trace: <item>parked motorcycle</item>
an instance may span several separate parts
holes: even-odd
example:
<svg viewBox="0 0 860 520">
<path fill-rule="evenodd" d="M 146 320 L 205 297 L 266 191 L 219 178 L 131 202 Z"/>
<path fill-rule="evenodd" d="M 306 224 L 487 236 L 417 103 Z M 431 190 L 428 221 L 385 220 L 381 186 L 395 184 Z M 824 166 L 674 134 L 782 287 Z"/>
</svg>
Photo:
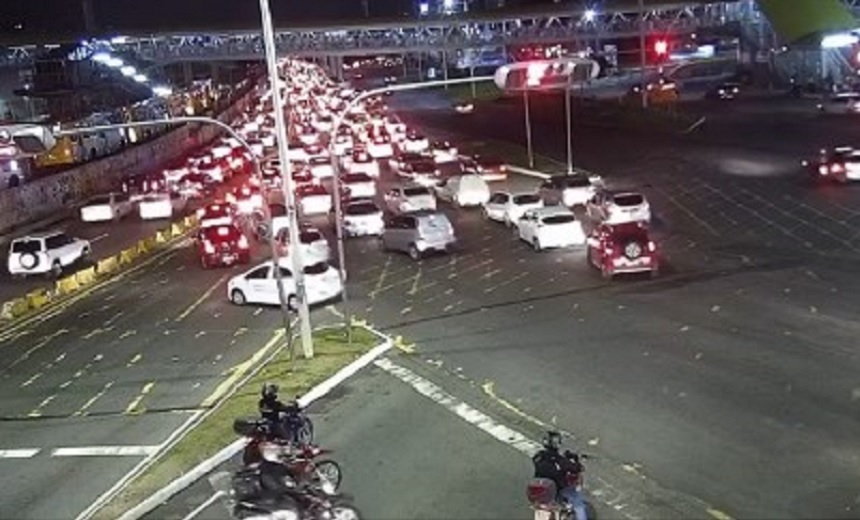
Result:
<svg viewBox="0 0 860 520">
<path fill-rule="evenodd" d="M 593 507 L 589 502 L 582 499 L 582 508 L 576 508 L 565 501 L 559 499 L 559 490 L 555 481 L 547 478 L 532 478 L 528 483 L 526 493 L 528 501 L 534 512 L 534 520 L 596 520 L 596 513 Z M 589 456 L 565 450 L 561 455 L 569 461 L 573 467 L 580 468 L 576 473 L 571 473 L 566 476 L 565 489 L 574 488 L 581 496 L 583 492 L 584 473 L 585 469 L 582 463 Z M 558 435 L 557 432 L 549 432 L 549 435 Z M 532 458 L 536 461 L 539 455 Z"/>
</svg>

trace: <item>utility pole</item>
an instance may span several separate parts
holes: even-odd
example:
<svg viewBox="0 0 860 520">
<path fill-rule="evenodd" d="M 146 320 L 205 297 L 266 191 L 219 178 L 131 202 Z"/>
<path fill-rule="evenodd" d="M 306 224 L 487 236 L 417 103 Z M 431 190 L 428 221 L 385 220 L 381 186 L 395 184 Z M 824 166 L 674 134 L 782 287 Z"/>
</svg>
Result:
<svg viewBox="0 0 860 520">
<path fill-rule="evenodd" d="M 364 16 L 365 18 L 369 18 L 370 17 L 369 8 L 369 0 L 362 0 L 362 4 Z"/>
<path fill-rule="evenodd" d="M 93 4 L 93 0 L 82 0 L 82 10 L 85 35 L 89 37 L 94 35 L 97 29 L 94 9 Z"/>
<path fill-rule="evenodd" d="M 645 13 L 644 0 L 639 0 L 638 4 L 639 10 L 639 39 L 640 55 L 641 77 L 641 84 L 640 88 L 641 92 L 641 97 L 642 109 L 648 109 L 648 98 L 647 83 L 648 79 L 646 71 L 647 60 L 646 49 L 646 40 Z"/>
</svg>

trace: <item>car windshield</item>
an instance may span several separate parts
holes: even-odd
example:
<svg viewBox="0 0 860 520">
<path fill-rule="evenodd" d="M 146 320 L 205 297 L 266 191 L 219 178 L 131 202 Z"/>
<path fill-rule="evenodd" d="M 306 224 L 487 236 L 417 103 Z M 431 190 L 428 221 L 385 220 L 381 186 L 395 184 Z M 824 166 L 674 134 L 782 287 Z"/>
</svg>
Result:
<svg viewBox="0 0 860 520">
<path fill-rule="evenodd" d="M 215 226 L 202 229 L 202 238 L 214 242 L 226 242 L 239 240 L 241 233 L 235 226 Z"/>
<path fill-rule="evenodd" d="M 331 161 L 326 157 L 315 157 L 310 159 L 310 163 L 315 165 L 326 164 L 327 164 Z"/>
<path fill-rule="evenodd" d="M 17 240 L 12 243 L 11 250 L 14 253 L 32 253 L 37 252 L 41 250 L 41 241 L 37 240 Z"/>
<path fill-rule="evenodd" d="M 417 162 L 411 164 L 413 172 L 420 173 L 435 173 L 436 169 L 435 163 L 425 161 Z"/>
<path fill-rule="evenodd" d="M 273 204 L 269 206 L 269 210 L 272 217 L 286 216 L 287 214 L 286 206 L 279 204 Z"/>
<path fill-rule="evenodd" d="M 224 217 L 229 216 L 229 212 L 225 206 L 210 206 L 205 209 L 203 217 L 205 219 L 211 219 Z M 161 199 L 153 197 L 149 200 L 156 201 Z"/>
<path fill-rule="evenodd" d="M 431 194 L 428 189 L 423 187 L 410 187 L 403 190 L 404 195 L 408 197 L 427 195 Z"/>
<path fill-rule="evenodd" d="M 535 204 L 540 202 L 541 200 L 540 196 L 536 194 L 525 194 L 521 195 L 513 196 L 513 203 L 517 205 Z"/>
<path fill-rule="evenodd" d="M 450 229 L 451 225 L 450 222 L 444 214 L 438 213 L 440 214 L 435 214 L 425 215 L 419 218 L 418 219 L 418 228 L 425 231 L 434 231 Z"/>
<path fill-rule="evenodd" d="M 372 182 L 373 179 L 368 175 L 363 173 L 355 173 L 351 174 L 343 175 L 343 182 L 348 184 L 353 183 Z"/>
<path fill-rule="evenodd" d="M 379 212 L 379 210 L 374 203 L 370 202 L 362 202 L 360 203 L 352 203 L 346 206 L 345 211 L 346 215 L 368 215 L 375 214 Z"/>
<path fill-rule="evenodd" d="M 478 159 L 479 164 L 485 167 L 497 167 L 502 165 L 504 163 L 500 159 L 494 158 L 482 158 L 484 157 Z"/>
<path fill-rule="evenodd" d="M 568 176 L 562 181 L 562 185 L 566 188 L 574 188 L 589 187 L 591 184 L 588 178 L 581 176 Z"/>
<path fill-rule="evenodd" d="M 89 205 L 99 205 L 110 204 L 111 200 L 110 196 L 100 196 L 94 198 L 90 200 Z"/>
<path fill-rule="evenodd" d="M 296 193 L 300 196 L 310 196 L 327 195 L 327 191 L 323 186 L 317 185 L 306 185 L 298 188 Z"/>
<path fill-rule="evenodd" d="M 312 265 L 306 266 L 304 269 L 304 273 L 310 275 L 318 275 L 327 272 L 329 268 L 328 264 L 324 262 L 320 262 Z"/>
<path fill-rule="evenodd" d="M 323 238 L 320 232 L 315 230 L 302 230 L 299 234 L 299 238 L 301 243 L 307 244 L 315 242 L 320 240 Z"/>
<path fill-rule="evenodd" d="M 574 215 L 560 214 L 556 215 L 545 216 L 542 220 L 543 223 L 548 225 L 563 224 L 574 222 L 576 220 Z"/>
<path fill-rule="evenodd" d="M 640 205 L 644 203 L 644 197 L 639 194 L 625 194 L 621 195 L 617 195 L 613 197 L 615 204 L 619 206 L 635 206 Z"/>
</svg>

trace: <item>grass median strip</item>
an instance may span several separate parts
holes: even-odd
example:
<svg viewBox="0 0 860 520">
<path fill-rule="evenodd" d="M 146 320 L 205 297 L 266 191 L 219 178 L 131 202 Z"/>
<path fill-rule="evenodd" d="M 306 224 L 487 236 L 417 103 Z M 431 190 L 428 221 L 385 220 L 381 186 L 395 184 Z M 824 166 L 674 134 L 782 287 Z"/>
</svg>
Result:
<svg viewBox="0 0 860 520">
<path fill-rule="evenodd" d="M 308 360 L 297 357 L 291 365 L 288 351 L 282 348 L 271 361 L 166 453 L 145 472 L 135 479 L 121 492 L 91 518 L 97 520 L 113 520 L 157 491 L 216 453 L 237 438 L 232 429 L 233 420 L 238 417 L 255 415 L 261 386 L 265 382 L 274 382 L 279 385 L 282 398 L 286 399 L 303 394 L 368 351 L 380 342 L 379 338 L 363 327 L 353 327 L 351 345 L 347 339 L 345 328 L 322 329 L 314 333 L 315 358 Z"/>
</svg>

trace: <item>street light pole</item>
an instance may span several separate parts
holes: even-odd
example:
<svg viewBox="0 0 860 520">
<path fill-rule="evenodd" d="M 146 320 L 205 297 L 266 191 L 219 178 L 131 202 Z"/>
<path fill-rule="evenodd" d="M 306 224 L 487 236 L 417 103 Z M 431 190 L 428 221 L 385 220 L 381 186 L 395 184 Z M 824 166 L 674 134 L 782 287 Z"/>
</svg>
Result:
<svg viewBox="0 0 860 520">
<path fill-rule="evenodd" d="M 203 116 L 182 116 L 156 121 L 143 121 L 75 128 L 74 129 L 58 131 L 52 134 L 57 137 L 95 133 L 128 128 L 145 128 L 166 125 L 177 125 L 190 123 L 213 124 L 226 132 L 239 142 L 246 150 L 251 158 L 254 166 L 254 172 L 261 185 L 263 181 L 262 168 L 259 159 L 254 152 L 250 144 L 230 126 L 217 119 Z M 282 318 L 282 324 L 285 331 L 285 335 L 291 342 L 291 320 L 288 300 L 283 290 L 282 275 L 279 269 L 275 269 L 275 277 L 279 287 L 278 295 Z M 273 263 L 277 266 L 278 254 L 274 233 L 269 233 L 268 244 Z M 273 229 L 271 212 L 268 203 L 264 203 L 263 212 L 265 221 L 268 222 L 269 230 Z"/>
<path fill-rule="evenodd" d="M 568 79 L 565 90 L 565 109 L 566 121 L 567 155 L 567 172 L 569 176 L 574 173 L 573 156 L 572 131 L 571 96 L 571 81 Z"/>
<path fill-rule="evenodd" d="M 296 203 L 288 151 L 288 143 L 287 124 L 284 112 L 286 108 L 282 102 L 280 86 L 273 24 L 268 0 L 260 0 L 260 6 L 265 49 L 265 55 L 269 79 L 271 85 L 275 119 L 276 135 L 283 192 L 289 218 L 290 255 L 298 302 L 298 309 L 302 347 L 305 358 L 310 358 L 314 355 L 310 315 L 306 292 L 305 281 L 301 252 Z M 280 262 L 276 260 L 274 268 L 280 270 Z"/>
<path fill-rule="evenodd" d="M 532 142 L 532 133 L 530 117 L 529 89 L 525 88 L 523 91 L 524 108 L 525 126 L 528 162 L 530 168 L 534 168 L 534 158 Z"/>
<path fill-rule="evenodd" d="M 646 47 L 645 14 L 644 0 L 639 0 L 638 4 L 639 8 L 639 36 L 641 79 L 640 89 L 642 108 L 647 110 L 648 106 L 647 81 L 646 64 L 647 66 Z"/>
</svg>

